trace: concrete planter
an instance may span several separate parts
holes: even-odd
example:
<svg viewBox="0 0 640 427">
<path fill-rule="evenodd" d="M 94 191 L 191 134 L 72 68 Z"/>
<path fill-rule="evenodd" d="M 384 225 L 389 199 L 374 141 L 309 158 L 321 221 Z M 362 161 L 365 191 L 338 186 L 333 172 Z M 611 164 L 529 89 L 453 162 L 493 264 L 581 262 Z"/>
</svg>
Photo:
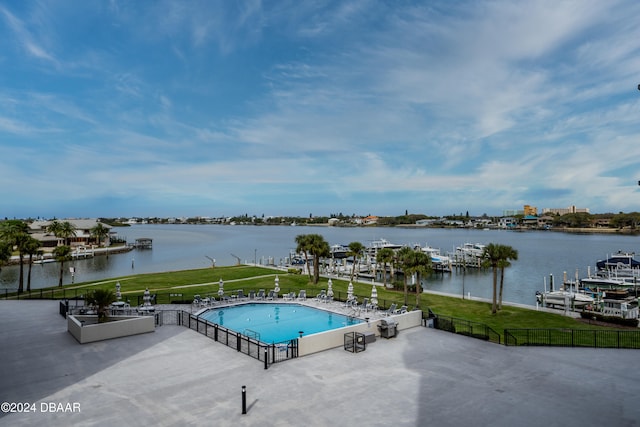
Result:
<svg viewBox="0 0 640 427">
<path fill-rule="evenodd" d="M 85 315 L 68 315 L 67 320 L 68 330 L 74 337 L 81 344 L 150 332 L 155 331 L 155 320 L 154 316 L 114 316 L 110 317 L 110 321 L 103 323 L 96 323 L 97 316 Z"/>
</svg>

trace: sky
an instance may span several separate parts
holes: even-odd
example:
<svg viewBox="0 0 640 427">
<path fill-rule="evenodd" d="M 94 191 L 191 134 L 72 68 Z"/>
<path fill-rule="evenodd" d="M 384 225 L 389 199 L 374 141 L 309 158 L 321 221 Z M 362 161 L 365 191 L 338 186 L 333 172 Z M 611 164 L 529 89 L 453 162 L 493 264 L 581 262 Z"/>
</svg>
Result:
<svg viewBox="0 0 640 427">
<path fill-rule="evenodd" d="M 168 1 L 0 0 L 0 218 L 157 217 L 261 215 L 270 216 L 327 216 L 333 213 L 388 216 L 418 213 L 436 216 L 466 213 L 496 215 L 528 205 L 539 208 L 587 208 L 593 213 L 640 211 L 640 2 L 635 0 L 521 1 L 371 1 L 257 1 Z"/>
</svg>

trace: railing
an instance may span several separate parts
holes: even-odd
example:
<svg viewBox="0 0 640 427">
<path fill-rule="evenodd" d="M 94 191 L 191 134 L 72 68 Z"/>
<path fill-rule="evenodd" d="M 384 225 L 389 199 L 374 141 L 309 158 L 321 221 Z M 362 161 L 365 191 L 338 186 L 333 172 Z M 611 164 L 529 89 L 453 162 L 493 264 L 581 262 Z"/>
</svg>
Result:
<svg viewBox="0 0 640 427">
<path fill-rule="evenodd" d="M 490 327 L 488 325 L 463 319 L 456 318 L 438 315 L 433 318 L 433 328 L 488 341 L 499 344 L 501 343 L 500 335 Z"/>
<path fill-rule="evenodd" d="M 510 346 L 550 346 L 573 347 L 612 348 L 640 349 L 640 331 L 636 330 L 592 330 L 570 329 L 504 329 L 505 345 Z"/>
<path fill-rule="evenodd" d="M 62 317 L 66 319 L 67 315 L 67 312 L 69 312 L 69 303 L 70 302 L 61 300 L 59 303 L 59 312 Z"/>
<path fill-rule="evenodd" d="M 229 347 L 263 362 L 266 370 L 271 364 L 298 357 L 298 339 L 293 339 L 284 343 L 267 344 L 260 341 L 206 320 L 188 312 L 180 310 L 164 310 L 156 313 L 156 325 L 165 325 L 170 324 L 181 325 L 187 327 Z"/>
</svg>

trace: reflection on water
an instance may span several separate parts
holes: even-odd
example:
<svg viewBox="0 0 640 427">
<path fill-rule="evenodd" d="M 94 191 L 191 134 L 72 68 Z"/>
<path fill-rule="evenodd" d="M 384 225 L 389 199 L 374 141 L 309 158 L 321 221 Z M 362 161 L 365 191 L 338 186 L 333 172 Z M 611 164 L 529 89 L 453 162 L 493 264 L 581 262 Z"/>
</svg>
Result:
<svg viewBox="0 0 640 427">
<path fill-rule="evenodd" d="M 504 300 L 535 305 L 535 291 L 543 289 L 543 279 L 553 273 L 557 284 L 561 283 L 564 271 L 571 279 L 578 268 L 581 277 L 586 276 L 588 265 L 594 270 L 595 262 L 619 250 L 635 252 L 638 240 L 636 236 L 602 235 L 582 235 L 548 232 L 526 232 L 414 228 L 346 228 L 324 227 L 187 225 L 137 225 L 130 227 L 117 228 L 118 234 L 131 242 L 137 238 L 148 237 L 153 239 L 153 250 L 141 250 L 77 260 L 64 264 L 64 284 L 72 283 L 68 267 L 75 266 L 75 282 L 98 281 L 135 274 L 211 267 L 211 257 L 219 266 L 236 264 L 236 255 L 243 262 L 266 262 L 270 257 L 278 264 L 285 260 L 295 248 L 295 237 L 300 234 L 319 233 L 331 244 L 348 244 L 354 240 L 366 245 L 383 237 L 393 243 L 436 247 L 445 253 L 464 243 L 499 243 L 509 245 L 518 250 L 520 256 L 505 272 Z M 446 274 L 436 274 L 426 280 L 425 286 L 429 290 L 491 298 L 492 272 L 468 269 Z M 60 272 L 59 263 L 32 265 L 32 289 L 57 285 Z M 19 270 L 17 266 L 4 266 L 0 272 L 0 288 L 17 289 Z M 28 265 L 25 265 L 25 289 Z M 429 295 L 423 295 L 424 300 L 428 303 Z"/>
</svg>

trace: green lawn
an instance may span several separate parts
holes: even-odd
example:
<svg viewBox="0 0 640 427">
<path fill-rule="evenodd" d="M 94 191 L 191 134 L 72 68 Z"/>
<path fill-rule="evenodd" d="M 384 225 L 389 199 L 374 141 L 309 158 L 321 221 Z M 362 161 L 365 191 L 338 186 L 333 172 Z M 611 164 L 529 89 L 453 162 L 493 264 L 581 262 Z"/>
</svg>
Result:
<svg viewBox="0 0 640 427">
<path fill-rule="evenodd" d="M 66 298 L 82 294 L 91 289 L 102 288 L 115 290 L 115 282 L 120 282 L 123 299 L 129 299 L 132 305 L 136 305 L 147 287 L 157 298 L 157 303 L 162 304 L 181 301 L 192 301 L 194 295 L 209 296 L 217 296 L 220 278 L 224 281 L 224 289 L 227 294 L 242 288 L 246 295 L 251 290 L 265 289 L 267 291 L 274 289 L 276 274 L 279 280 L 280 294 L 305 289 L 308 297 L 313 297 L 326 288 L 328 279 L 322 277 L 318 285 L 311 284 L 308 276 L 283 272 L 267 268 L 248 266 L 232 266 L 137 275 L 115 278 L 96 282 L 67 285 L 62 288 L 56 287 L 34 292 L 32 296 L 37 298 L 42 293 L 45 297 L 62 298 L 62 289 Z M 506 306 L 494 316 L 491 312 L 491 305 L 487 303 L 431 294 L 423 292 L 419 308 L 426 312 L 429 307 L 435 314 L 463 319 L 486 324 L 502 336 L 504 329 L 531 328 L 552 328 L 597 329 L 600 327 L 583 323 L 565 316 L 527 309 Z M 392 303 L 403 304 L 404 296 L 402 291 L 385 289 L 378 287 L 379 306 L 387 307 Z M 342 300 L 346 297 L 348 281 L 332 279 L 335 297 Z M 358 296 L 359 301 L 371 295 L 371 284 L 354 283 L 354 294 Z M 409 294 L 408 299 L 409 308 L 415 307 L 415 294 Z M 27 293 L 20 298 L 30 297 Z"/>
</svg>

